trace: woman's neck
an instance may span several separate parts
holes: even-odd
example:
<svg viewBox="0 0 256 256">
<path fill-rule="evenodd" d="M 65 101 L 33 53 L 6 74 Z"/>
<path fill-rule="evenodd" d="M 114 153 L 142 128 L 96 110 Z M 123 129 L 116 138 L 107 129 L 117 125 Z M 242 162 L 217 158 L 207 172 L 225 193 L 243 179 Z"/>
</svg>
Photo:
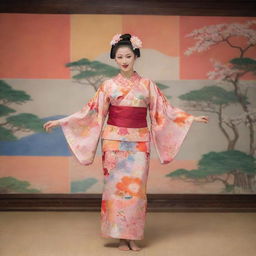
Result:
<svg viewBox="0 0 256 256">
<path fill-rule="evenodd" d="M 121 73 L 124 77 L 129 79 L 130 77 L 131 79 L 132 74 L 133 76 L 134 70 L 132 70 L 125 72 L 122 70 L 120 71 Z"/>
</svg>

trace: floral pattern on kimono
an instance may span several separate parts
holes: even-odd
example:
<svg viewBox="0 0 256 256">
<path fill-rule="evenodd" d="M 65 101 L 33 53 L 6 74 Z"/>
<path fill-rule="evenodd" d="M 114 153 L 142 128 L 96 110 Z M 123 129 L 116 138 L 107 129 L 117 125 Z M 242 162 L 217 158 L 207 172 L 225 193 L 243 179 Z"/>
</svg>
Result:
<svg viewBox="0 0 256 256">
<path fill-rule="evenodd" d="M 121 73 L 112 78 L 105 80 L 100 86 L 93 98 L 79 111 L 60 120 L 60 122 L 63 132 L 72 151 L 82 165 L 91 165 L 94 159 L 98 143 L 100 138 L 112 140 L 131 141 L 153 141 L 155 147 L 161 164 L 165 164 L 170 163 L 178 152 L 193 121 L 194 116 L 176 107 L 172 106 L 165 96 L 154 82 L 150 79 L 141 77 L 135 70 L 130 79 L 125 78 Z M 133 128 L 120 127 L 107 124 L 103 126 L 108 110 L 110 104 L 119 106 L 148 107 L 151 123 L 151 127 Z"/>
<path fill-rule="evenodd" d="M 149 166 L 150 148 L 150 142 L 146 141 L 140 142 L 126 141 L 108 140 L 102 139 L 102 148 L 103 152 L 102 157 L 104 176 L 104 182 L 101 206 L 101 236 L 106 237 L 140 240 L 144 238 L 144 232 L 147 204 L 147 199 L 146 190 Z"/>
<path fill-rule="evenodd" d="M 59 120 L 63 131 L 71 150 L 77 158 L 81 164 L 86 165 L 92 164 L 94 159 L 99 140 L 101 137 L 102 159 L 102 169 L 104 176 L 104 184 L 102 196 L 101 211 L 101 236 L 108 237 L 138 240 L 144 238 L 144 231 L 147 203 L 146 190 L 150 158 L 150 142 L 153 142 L 161 163 L 166 164 L 172 161 L 181 146 L 184 139 L 192 123 L 193 119 L 192 115 L 176 107 L 172 106 L 153 80 L 142 77 L 135 71 L 129 79 L 125 78 L 121 73 L 110 79 L 105 80 L 100 86 L 95 95 L 91 98 L 89 102 L 83 106 L 81 110 L 71 115 Z M 109 124 L 103 125 L 108 113 L 110 104 L 118 106 L 146 107 L 149 112 L 151 127 L 133 128 L 121 127 Z"/>
</svg>

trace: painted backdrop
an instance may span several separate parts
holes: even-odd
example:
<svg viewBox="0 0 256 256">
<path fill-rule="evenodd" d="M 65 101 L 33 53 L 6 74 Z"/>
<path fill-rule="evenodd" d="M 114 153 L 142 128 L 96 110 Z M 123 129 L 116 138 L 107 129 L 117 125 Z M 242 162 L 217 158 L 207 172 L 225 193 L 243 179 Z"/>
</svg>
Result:
<svg viewBox="0 0 256 256">
<path fill-rule="evenodd" d="M 144 42 L 140 57 L 135 64 L 135 69 L 140 75 L 154 80 L 173 105 L 181 108 L 194 115 L 209 115 L 209 124 L 194 122 L 181 148 L 174 161 L 166 165 L 161 165 L 152 144 L 149 179 L 147 188 L 149 193 L 256 193 L 255 153 L 256 85 L 256 17 L 211 17 L 144 15 L 111 15 L 15 14 L 1 13 L 0 18 L 0 143 L 0 193 L 101 193 L 103 184 L 100 142 L 94 163 L 89 166 L 81 166 L 71 154 L 60 127 L 47 134 L 42 129 L 42 124 L 47 121 L 64 117 L 81 109 L 95 93 L 102 81 L 117 74 L 118 70 L 115 61 L 109 58 L 110 41 L 116 33 L 128 33 L 137 35 Z"/>
</svg>

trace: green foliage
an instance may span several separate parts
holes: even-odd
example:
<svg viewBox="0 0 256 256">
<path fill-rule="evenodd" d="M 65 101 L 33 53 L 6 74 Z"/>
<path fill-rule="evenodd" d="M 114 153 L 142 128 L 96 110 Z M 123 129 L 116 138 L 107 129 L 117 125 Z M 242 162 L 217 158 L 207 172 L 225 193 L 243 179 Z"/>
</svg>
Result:
<svg viewBox="0 0 256 256">
<path fill-rule="evenodd" d="M 66 67 L 72 67 L 79 71 L 80 72 L 72 77 L 72 78 L 80 80 L 80 79 L 84 79 L 93 78 L 97 76 L 102 76 L 111 77 L 116 75 L 119 71 L 120 70 L 116 68 L 98 61 L 91 61 L 85 58 L 83 58 L 77 61 L 73 62 L 71 62 L 66 64 Z M 86 68 L 82 68 L 83 65 Z"/>
<path fill-rule="evenodd" d="M 88 65 L 90 64 L 90 60 L 85 58 L 83 58 L 77 61 L 71 62 L 70 62 L 65 65 L 67 67 L 78 67 L 84 65 Z"/>
<path fill-rule="evenodd" d="M 74 193 L 84 192 L 92 186 L 97 183 L 97 179 L 93 178 L 88 178 L 83 180 L 73 181 L 71 184 L 71 192 Z"/>
<path fill-rule="evenodd" d="M 5 104 L 8 103 L 15 103 L 19 104 L 31 100 L 31 97 L 23 91 L 19 90 L 15 90 L 4 81 L 2 80 L 0 80 L 0 100 L 2 100 Z"/>
<path fill-rule="evenodd" d="M 189 171 L 185 169 L 181 168 L 176 170 L 175 171 L 170 173 L 166 175 L 167 177 L 178 178 L 187 178 L 196 179 L 203 178 L 209 175 L 210 174 L 203 171 L 204 170 L 197 169 L 189 170 Z"/>
<path fill-rule="evenodd" d="M 256 174 L 256 163 L 254 157 L 243 152 L 236 150 L 227 150 L 229 151 L 215 152 L 210 152 L 203 155 L 201 160 L 198 163 L 198 169 L 190 170 L 182 169 L 178 169 L 166 175 L 168 177 L 185 177 L 194 179 L 198 179 L 206 177 L 209 175 L 219 175 L 232 172 L 237 171 L 250 174 Z"/>
<path fill-rule="evenodd" d="M 233 91 L 228 91 L 218 86 L 213 85 L 211 86 L 206 86 L 198 90 L 194 90 L 180 96 L 179 97 L 180 99 L 189 101 L 202 102 L 208 102 L 217 105 L 226 104 L 237 103 L 238 101 L 237 97 Z M 249 103 L 246 96 L 243 96 L 243 101 L 247 104 Z"/>
<path fill-rule="evenodd" d="M 30 183 L 26 181 L 22 181 L 13 177 L 9 176 L 8 177 L 4 177 L 0 178 L 0 192 L 3 193 L 13 193 L 17 192 L 24 193 L 37 193 L 41 190 L 29 188 L 30 184 Z"/>
<path fill-rule="evenodd" d="M 0 117 L 8 115 L 8 114 L 16 112 L 17 111 L 13 109 L 6 106 L 2 104 L 0 104 Z"/>
<path fill-rule="evenodd" d="M 251 58 L 245 57 L 241 58 L 234 58 L 230 60 L 230 63 L 234 65 L 233 68 L 235 68 L 241 70 L 247 71 L 254 72 L 255 75 L 256 69 L 256 60 Z"/>
<path fill-rule="evenodd" d="M 91 70 L 85 70 L 87 71 L 82 71 L 79 73 L 75 75 L 74 74 L 72 78 L 80 80 L 78 79 L 85 79 L 96 76 L 97 75 L 97 71 Z"/>
<path fill-rule="evenodd" d="M 104 75 L 110 77 L 115 75 L 118 74 L 119 70 L 118 68 L 114 67 L 104 63 L 97 61 L 92 61 L 90 64 L 90 68 L 91 68 L 97 71 L 98 75 Z"/>
<path fill-rule="evenodd" d="M 17 140 L 17 137 L 12 133 L 20 129 L 25 130 L 23 129 L 39 132 L 44 132 L 43 125 L 43 121 L 35 115 L 28 113 L 23 113 L 7 117 L 5 121 L 0 124 L 0 141 L 10 141 Z M 16 112 L 16 110 L 11 108 L 5 105 L 11 103 L 22 104 L 27 101 L 31 100 L 31 97 L 23 91 L 14 89 L 4 81 L 0 79 L 0 100 L 2 100 L 2 104 L 0 104 L 0 117 L 5 117 L 12 113 Z M 11 128 L 3 127 L 6 125 L 11 126 Z"/>
<path fill-rule="evenodd" d="M 44 131 L 42 125 L 43 127 L 43 121 L 36 116 L 36 115 L 28 113 L 21 113 L 7 118 L 6 121 L 14 127 L 21 129 L 28 129 L 37 132 L 42 132 Z"/>
<path fill-rule="evenodd" d="M 12 131 L 1 126 L 0 127 L 0 141 L 12 141 L 17 140 L 17 137 L 13 135 Z"/>
<path fill-rule="evenodd" d="M 236 170 L 246 173 L 256 174 L 256 170 L 255 159 L 254 157 L 243 152 L 238 150 L 227 150 L 229 151 L 215 152 L 210 152 L 206 154 L 203 155 L 202 159 L 198 162 L 199 168 L 200 169 L 212 175 L 213 174 L 220 174 L 230 172 Z"/>
<path fill-rule="evenodd" d="M 188 176 L 190 171 L 186 170 L 187 169 L 179 168 L 181 169 L 178 169 L 174 172 L 172 172 L 166 175 L 166 176 L 171 177 L 187 176 Z"/>
</svg>

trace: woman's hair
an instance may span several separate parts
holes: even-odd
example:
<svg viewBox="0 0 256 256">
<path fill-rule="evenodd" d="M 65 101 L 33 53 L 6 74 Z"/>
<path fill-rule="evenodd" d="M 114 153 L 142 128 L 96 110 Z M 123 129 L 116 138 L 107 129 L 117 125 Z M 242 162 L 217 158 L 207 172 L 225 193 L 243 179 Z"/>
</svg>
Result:
<svg viewBox="0 0 256 256">
<path fill-rule="evenodd" d="M 110 53 L 110 58 L 113 59 L 115 58 L 116 53 L 117 49 L 121 46 L 128 46 L 133 52 L 137 57 L 140 57 L 140 49 L 138 48 L 133 49 L 133 48 L 132 44 L 130 40 L 131 38 L 131 34 L 123 34 L 120 36 L 121 40 L 119 40 L 116 44 L 112 45 Z"/>
</svg>

